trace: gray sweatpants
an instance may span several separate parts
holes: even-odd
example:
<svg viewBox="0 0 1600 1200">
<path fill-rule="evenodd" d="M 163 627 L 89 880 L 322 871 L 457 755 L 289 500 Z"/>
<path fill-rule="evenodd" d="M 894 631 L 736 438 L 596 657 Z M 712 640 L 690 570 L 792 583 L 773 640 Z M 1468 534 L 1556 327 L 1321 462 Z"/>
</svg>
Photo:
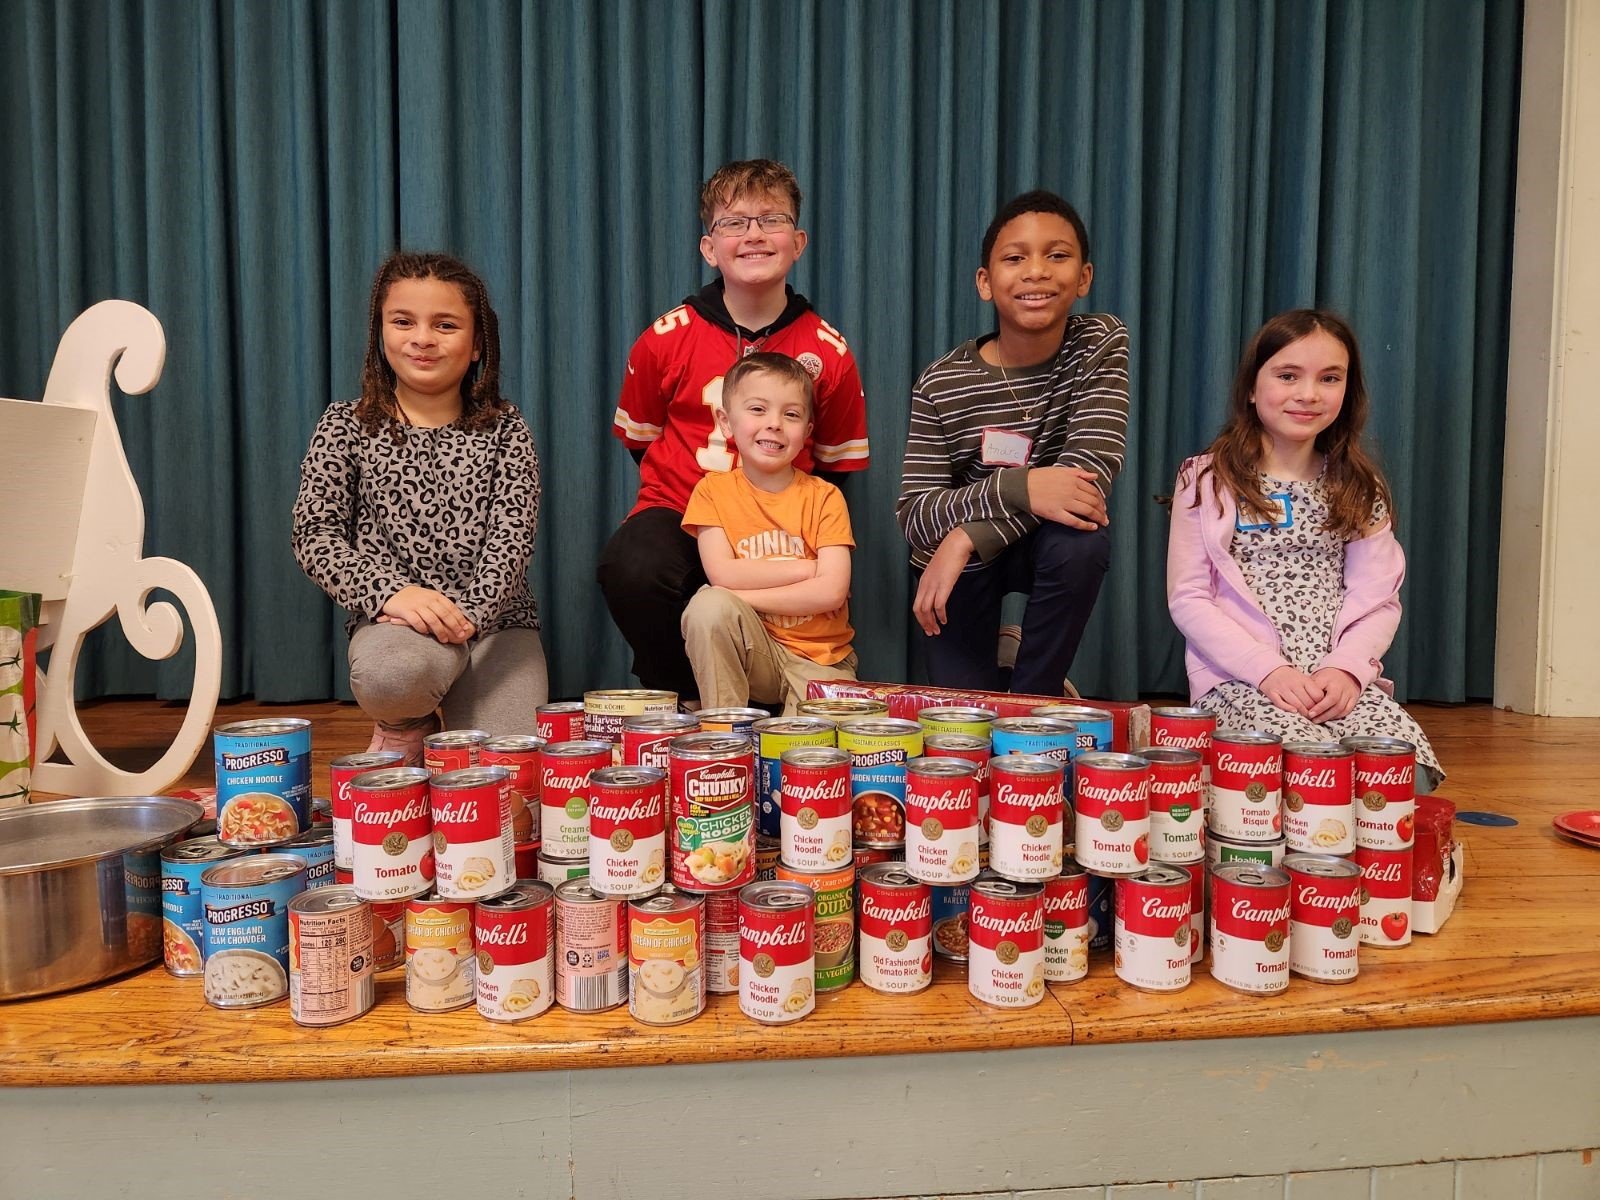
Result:
<svg viewBox="0 0 1600 1200">
<path fill-rule="evenodd" d="M 548 700 L 547 666 L 538 631 L 525 628 L 511 628 L 459 645 L 448 645 L 399 623 L 362 623 L 351 636 L 348 655 L 352 690 L 364 711 L 380 724 L 402 727 L 431 716 L 436 708 L 442 708 L 445 729 L 477 728 L 495 735 L 533 732 L 536 725 L 535 708 Z"/>
</svg>

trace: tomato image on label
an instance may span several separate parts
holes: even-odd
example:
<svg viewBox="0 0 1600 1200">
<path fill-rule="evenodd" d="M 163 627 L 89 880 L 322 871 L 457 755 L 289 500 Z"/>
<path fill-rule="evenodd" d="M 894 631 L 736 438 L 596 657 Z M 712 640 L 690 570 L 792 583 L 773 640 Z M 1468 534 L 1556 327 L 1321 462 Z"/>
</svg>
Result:
<svg viewBox="0 0 1600 1200">
<path fill-rule="evenodd" d="M 1404 937 L 1408 926 L 1408 918 L 1404 913 L 1392 912 L 1383 916 L 1379 922 L 1381 931 L 1385 937 L 1392 941 L 1398 941 Z"/>
<path fill-rule="evenodd" d="M 1395 828 L 1396 834 L 1402 842 L 1409 842 L 1413 841 L 1414 825 L 1414 818 L 1408 814 L 1397 818 Z"/>
<path fill-rule="evenodd" d="M 1149 858 L 1148 839 L 1147 835 L 1140 835 L 1136 840 L 1134 844 L 1133 851 L 1138 862 L 1142 864 L 1147 863 Z"/>
<path fill-rule="evenodd" d="M 423 879 L 432 881 L 435 876 L 435 868 L 434 855 L 432 851 L 428 851 L 420 858 L 418 869 Z"/>
</svg>

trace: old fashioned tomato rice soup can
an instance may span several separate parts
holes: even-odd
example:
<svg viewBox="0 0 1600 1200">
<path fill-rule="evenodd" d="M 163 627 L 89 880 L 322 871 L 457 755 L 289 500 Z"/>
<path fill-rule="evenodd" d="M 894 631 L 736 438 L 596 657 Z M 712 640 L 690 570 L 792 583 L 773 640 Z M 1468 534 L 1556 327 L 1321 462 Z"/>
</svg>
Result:
<svg viewBox="0 0 1600 1200">
<path fill-rule="evenodd" d="M 310 799 L 311 722 L 293 717 L 235 722 L 220 726 L 214 732 L 217 837 L 225 844 L 249 848 L 274 847 L 309 826 Z"/>
<path fill-rule="evenodd" d="M 249 1008 L 277 1001 L 288 994 L 288 909 L 290 901 L 304 890 L 305 866 L 303 859 L 287 854 L 259 854 L 223 862 L 208 868 L 201 876 L 202 900 L 206 924 L 204 978 L 204 992 L 207 1002 L 218 1008 Z"/>
<path fill-rule="evenodd" d="M 396 767 L 358 775 L 351 783 L 353 852 L 352 881 L 358 896 L 373 901 L 401 901 L 432 891 L 434 868 L 428 770 L 421 767 Z"/>
<path fill-rule="evenodd" d="M 911 876 L 925 883 L 947 885 L 971 881 L 979 872 L 979 811 L 977 765 L 961 759 L 923 757 L 906 763 L 906 868 Z M 1015 846 L 1009 852 L 1021 854 Z"/>
<path fill-rule="evenodd" d="M 1043 891 L 1042 884 L 1014 882 L 986 873 L 970 884 L 969 916 L 968 989 L 978 1000 L 997 1007 L 1022 1008 L 1038 1004 L 1045 994 Z"/>
<path fill-rule="evenodd" d="M 1115 883 L 1114 912 L 1114 967 L 1117 977 L 1143 991 L 1170 992 L 1187 988 L 1191 978 L 1191 876 L 1183 867 L 1155 864 L 1136 876 L 1120 878 Z"/>
<path fill-rule="evenodd" d="M 1345 983 L 1357 978 L 1362 869 L 1349 859 L 1309 854 L 1289 854 L 1282 864 L 1291 882 L 1290 937 L 1290 972 L 1323 983 Z"/>
<path fill-rule="evenodd" d="M 991 759 L 990 866 L 994 873 L 1017 882 L 1042 882 L 1060 873 L 1064 854 L 1065 801 L 1063 791 L 1064 770 L 1061 761 L 1037 755 L 1001 754 Z"/>
<path fill-rule="evenodd" d="M 369 903 L 356 895 L 352 886 L 331 885 L 301 893 L 289 902 L 289 992 L 291 1017 L 297 1024 L 314 1027 L 332 1026 L 354 1019 L 372 1009 L 375 1000 L 374 967 L 372 956 L 373 927 Z"/>
<path fill-rule="evenodd" d="M 595 891 L 615 898 L 650 894 L 660 888 L 666 877 L 666 834 L 667 780 L 663 770 L 644 766 L 621 766 L 598 769 L 591 775 L 589 813 L 589 882 Z"/>
<path fill-rule="evenodd" d="M 589 850 L 588 812 L 591 774 L 612 764 L 610 744 L 596 739 L 547 744 L 541 751 L 540 798 L 541 858 L 587 861 Z"/>
<path fill-rule="evenodd" d="M 920 992 L 932 983 L 932 936 L 931 895 L 929 885 L 913 878 L 901 864 L 884 863 L 867 867 L 859 877 L 860 976 L 864 984 L 878 992 L 901 994 Z"/>
<path fill-rule="evenodd" d="M 599 894 L 586 878 L 563 882 L 555 891 L 555 1000 L 561 1007 L 573 1012 L 597 1012 L 619 1006 L 627 1000 L 628 972 L 628 923 L 626 898 Z"/>
<path fill-rule="evenodd" d="M 452 1011 L 474 1004 L 476 992 L 476 949 L 474 943 L 474 903 L 431 896 L 409 900 L 405 906 L 404 928 L 406 1001 L 414 1009 L 424 1012 Z"/>
<path fill-rule="evenodd" d="M 402 765 L 405 756 L 397 751 L 378 751 L 347 755 L 331 760 L 329 771 L 331 814 L 331 822 L 334 833 L 334 860 L 337 869 L 352 870 L 353 856 L 350 784 L 356 776 L 367 772 Z"/>
<path fill-rule="evenodd" d="M 484 1018 L 502 1022 L 513 1022 L 535 1017 L 550 1007 L 553 999 L 554 970 L 553 953 L 553 889 L 541 882 L 523 881 L 499 896 L 476 903 L 474 914 L 474 942 L 477 957 L 475 986 L 477 1010 Z"/>
<path fill-rule="evenodd" d="M 833 746 L 808 746 L 784 751 L 781 762 L 781 782 L 777 795 L 780 808 L 780 861 L 793 869 L 808 871 L 835 869 L 852 859 L 852 822 L 851 763 L 849 754 Z"/>
<path fill-rule="evenodd" d="M 740 934 L 739 1002 L 742 1013 L 761 1024 L 786 1024 L 803 1018 L 815 1009 L 813 934 L 814 894 L 805 884 L 780 880 L 750 883 L 739 892 Z"/>
<path fill-rule="evenodd" d="M 1141 757 L 1107 752 L 1091 752 L 1080 755 L 1075 764 L 1075 821 L 1074 856 L 1089 873 L 1117 877 L 1140 874 L 1149 863 L 1149 848 L 1151 771 L 1148 761 Z"/>
<path fill-rule="evenodd" d="M 1211 974 L 1222 984 L 1234 990 L 1254 994 L 1277 994 L 1288 987 L 1290 944 L 1290 877 L 1283 869 L 1251 863 L 1227 863 L 1210 868 L 1210 928 Z"/>
<path fill-rule="evenodd" d="M 1354 851 L 1356 818 L 1354 804 L 1354 754 L 1347 748 L 1333 742 L 1288 742 L 1283 745 L 1283 832 L 1289 851 L 1347 856 Z"/>
<path fill-rule="evenodd" d="M 1213 735 L 1211 787 L 1207 818 L 1209 832 L 1239 841 L 1266 842 L 1280 837 L 1282 830 L 1281 791 L 1283 760 L 1280 736 L 1263 731 L 1219 730 Z"/>
<path fill-rule="evenodd" d="M 629 902 L 630 1012 L 634 1019 L 649 1025 L 676 1025 L 695 1018 L 705 1009 L 706 991 L 703 964 L 704 902 L 700 896 L 670 891 Z"/>
</svg>

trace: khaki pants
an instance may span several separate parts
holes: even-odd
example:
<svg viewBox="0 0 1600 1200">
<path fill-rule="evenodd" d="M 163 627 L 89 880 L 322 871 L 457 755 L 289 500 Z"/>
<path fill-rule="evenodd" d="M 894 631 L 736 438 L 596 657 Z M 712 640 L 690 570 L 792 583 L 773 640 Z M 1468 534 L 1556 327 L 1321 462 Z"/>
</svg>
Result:
<svg viewBox="0 0 1600 1200">
<path fill-rule="evenodd" d="M 764 704 L 782 703 L 784 715 L 793 715 L 805 697 L 809 680 L 855 680 L 857 657 L 853 651 L 837 664 L 826 666 L 786 649 L 771 636 L 756 610 L 726 589 L 707 586 L 696 592 L 683 613 L 681 628 L 703 708 L 747 706 L 751 701 Z"/>
</svg>

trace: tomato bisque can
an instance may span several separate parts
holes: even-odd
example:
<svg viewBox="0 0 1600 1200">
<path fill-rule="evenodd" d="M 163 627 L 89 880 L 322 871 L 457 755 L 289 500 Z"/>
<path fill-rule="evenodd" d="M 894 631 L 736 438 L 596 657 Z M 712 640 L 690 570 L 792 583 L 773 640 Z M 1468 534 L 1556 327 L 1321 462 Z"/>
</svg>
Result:
<svg viewBox="0 0 1600 1200">
<path fill-rule="evenodd" d="M 311 722 L 296 717 L 235 722 L 219 726 L 214 733 L 217 835 L 224 844 L 252 848 L 276 846 L 309 826 L 310 796 Z"/>
<path fill-rule="evenodd" d="M 1036 755 L 1004 754 L 991 758 L 990 867 L 995 874 L 1020 882 L 1041 882 L 1060 873 L 1064 853 L 1065 800 L 1063 793 L 1063 767 L 1060 761 Z"/>
<path fill-rule="evenodd" d="M 555 889 L 555 1000 L 562 1008 L 575 1012 L 599 1012 L 619 1006 L 627 1000 L 628 970 L 628 933 L 627 900 L 620 896 L 602 895 L 585 878 L 566 882 Z"/>
<path fill-rule="evenodd" d="M 847 720 L 886 716 L 888 708 L 886 701 L 865 697 L 825 697 L 803 701 L 797 707 L 798 715 L 820 717 L 832 721 L 836 725 Z"/>
<path fill-rule="evenodd" d="M 704 903 L 702 956 L 705 990 L 711 994 L 737 994 L 739 963 L 739 918 L 738 891 L 731 891 L 701 893 Z"/>
<path fill-rule="evenodd" d="M 375 1001 L 374 965 L 372 956 L 373 928 L 369 903 L 356 895 L 352 886 L 331 885 L 298 894 L 288 906 L 290 1015 L 293 1021 L 303 1026 L 320 1027 L 336 1025 L 356 1018 L 371 1010 Z"/>
<path fill-rule="evenodd" d="M 1074 857 L 1090 873 L 1116 877 L 1140 874 L 1149 863 L 1151 765 L 1141 756 L 1097 751 L 1083 754 L 1075 761 L 1074 800 L 1075 822 Z"/>
<path fill-rule="evenodd" d="M 806 872 L 835 869 L 851 860 L 853 828 L 850 755 L 834 746 L 812 746 L 786 750 L 781 761 L 779 844 L 782 864 Z"/>
<path fill-rule="evenodd" d="M 677 711 L 678 699 L 675 692 L 651 689 L 603 689 L 584 692 L 584 740 L 600 740 L 614 746 L 620 745 L 622 726 L 626 718 L 640 715 L 673 713 Z"/>
<path fill-rule="evenodd" d="M 205 949 L 205 924 L 201 893 L 201 875 L 213 865 L 243 856 L 249 852 L 241 848 L 225 846 L 214 835 L 185 840 L 167 848 L 161 854 L 161 903 L 163 918 L 164 967 L 176 977 L 193 977 L 202 975 Z"/>
<path fill-rule="evenodd" d="M 925 883 L 947 885 L 971 881 L 979 873 L 979 818 L 977 765 L 960 759 L 923 757 L 906 763 L 906 826 L 905 865 L 911 876 Z"/>
<path fill-rule="evenodd" d="M 630 983 L 629 1000 L 630 1015 L 641 1023 L 659 1026 L 681 1024 L 699 1015 L 706 1006 L 706 978 L 703 968 L 704 900 L 698 895 L 667 891 L 648 897 L 628 902 Z"/>
<path fill-rule="evenodd" d="M 350 870 L 352 866 L 351 800 L 349 786 L 355 777 L 366 772 L 402 765 L 405 755 L 397 751 L 376 751 L 348 755 L 333 759 L 329 769 L 331 820 L 334 836 L 334 860 L 336 868 Z"/>
<path fill-rule="evenodd" d="M 510 772 L 503 766 L 480 766 L 433 775 L 429 787 L 435 861 L 436 889 L 443 898 L 478 900 L 498 895 L 516 882 L 515 848 L 510 811 Z"/>
<path fill-rule="evenodd" d="M 510 774 L 510 806 L 514 843 L 522 844 L 539 841 L 540 834 L 540 752 L 546 744 L 544 740 L 532 735 L 506 735 L 492 738 L 479 750 L 479 765 L 505 767 Z"/>
<path fill-rule="evenodd" d="M 670 744 L 671 763 L 669 864 L 672 883 L 692 891 L 736 890 L 753 879 L 756 826 L 754 799 L 754 754 L 750 738 L 742 734 L 700 733 L 681 736 Z"/>
<path fill-rule="evenodd" d="M 337 882 L 332 829 L 327 825 L 307 830 L 275 848 L 279 852 L 292 854 L 303 859 L 307 865 L 306 890 L 312 890 L 333 885 Z"/>
<path fill-rule="evenodd" d="M 968 936 L 968 989 L 978 1000 L 996 1007 L 1019 1008 L 1036 1005 L 1045 994 L 1043 886 L 1037 883 L 1020 883 L 985 873 L 969 885 Z"/>
<path fill-rule="evenodd" d="M 836 747 L 836 728 L 833 722 L 819 717 L 796 716 L 772 718 L 756 722 L 753 728 L 757 754 L 758 835 L 778 839 L 781 835 L 781 800 L 783 773 L 782 758 L 788 751 L 805 747 Z"/>
<path fill-rule="evenodd" d="M 587 860 L 589 849 L 589 830 L 588 811 L 591 775 L 595 771 L 612 765 L 611 746 L 595 739 L 546 744 L 540 753 L 540 802 L 541 858 L 555 860 Z"/>
<path fill-rule="evenodd" d="M 995 710 L 979 707 L 929 707 L 919 711 L 916 718 L 926 734 L 957 733 L 988 738 L 994 723 L 999 717 Z"/>
<path fill-rule="evenodd" d="M 1355 848 L 1354 754 L 1336 742 L 1290 742 L 1283 745 L 1283 833 L 1290 851 L 1348 856 Z"/>
<path fill-rule="evenodd" d="M 815 894 L 813 947 L 815 962 L 815 987 L 820 993 L 846 988 L 855 978 L 855 868 L 853 863 L 827 871 L 813 872 L 794 870 L 780 863 L 776 875 L 777 881 L 803 884 Z"/>
<path fill-rule="evenodd" d="M 1205 818 L 1201 755 L 1195 750 L 1152 746 L 1140 754 L 1151 766 L 1149 858 L 1154 862 L 1183 865 L 1204 861 L 1203 829 Z"/>
<path fill-rule="evenodd" d="M 1414 833 L 1416 752 L 1413 743 L 1397 738 L 1366 737 L 1345 739 L 1343 745 L 1354 753 L 1355 845 L 1372 849 L 1396 850 L 1413 845 Z"/>
<path fill-rule="evenodd" d="M 1203 782 L 1210 784 L 1210 761 L 1213 737 L 1217 723 L 1216 715 L 1206 710 L 1194 707 L 1164 707 L 1151 709 L 1149 733 L 1149 748 L 1191 749 L 1201 754 Z"/>
<path fill-rule="evenodd" d="M 476 965 L 473 902 L 429 897 L 409 900 L 405 905 L 404 928 L 406 1003 L 420 1012 L 448 1012 L 465 1007 L 475 1002 Z"/>
<path fill-rule="evenodd" d="M 854 817 L 854 843 L 859 846 L 896 847 L 904 844 L 905 763 L 923 754 L 923 730 L 917 722 L 887 717 L 877 717 L 844 721 L 838 728 L 838 745 L 851 756 L 852 798 Z"/>
<path fill-rule="evenodd" d="M 622 766 L 597 769 L 590 778 L 588 880 L 594 890 L 609 896 L 626 897 L 650 894 L 660 888 L 666 877 L 666 836 L 667 776 L 661 769 L 643 766 Z"/>
<path fill-rule="evenodd" d="M 1281 790 L 1283 765 L 1281 739 L 1275 734 L 1259 731 L 1219 730 L 1213 735 L 1211 787 L 1207 817 L 1209 832 L 1240 841 L 1270 841 L 1282 835 Z"/>
<path fill-rule="evenodd" d="M 763 709 L 751 707 L 726 707 L 711 709 L 702 709 L 696 715 L 700 729 L 707 731 L 751 735 L 756 723 L 770 718 L 771 714 Z"/>
<path fill-rule="evenodd" d="M 1112 749 L 1114 734 L 1114 718 L 1108 711 L 1083 705 L 1067 704 L 1053 704 L 1033 709 L 1030 715 L 1065 720 L 1073 724 L 1077 731 L 1075 742 L 1078 753 L 1094 750 L 1107 751 Z"/>
<path fill-rule="evenodd" d="M 620 747 L 620 765 L 654 767 L 665 773 L 670 769 L 669 745 L 673 738 L 700 731 L 702 727 L 697 714 L 669 712 L 647 714 L 625 718 L 622 723 Z"/>
<path fill-rule="evenodd" d="M 1187 987 L 1191 980 L 1191 908 L 1192 882 L 1190 872 L 1181 867 L 1155 863 L 1139 875 L 1116 879 L 1114 902 L 1114 970 L 1119 979 L 1142 991 L 1173 992 Z"/>
<path fill-rule="evenodd" d="M 991 731 L 992 753 L 995 760 L 1007 754 L 1031 755 L 1052 759 L 1066 768 L 1078 752 L 1078 728 L 1073 722 L 1050 716 L 1003 717 L 994 722 Z"/>
<path fill-rule="evenodd" d="M 742 1013 L 762 1024 L 787 1024 L 805 1017 L 815 1009 L 813 921 L 816 897 L 807 885 L 780 879 L 751 883 L 739 891 L 740 935 L 739 1003 Z"/>
<path fill-rule="evenodd" d="M 1362 876 L 1361 867 L 1349 859 L 1313 854 L 1291 854 L 1286 857 L 1283 865 L 1291 880 L 1290 933 L 1290 972 L 1323 983 L 1346 983 L 1357 978 Z"/>
<path fill-rule="evenodd" d="M 373 901 L 400 901 L 432 891 L 435 871 L 429 791 L 430 772 L 424 767 L 395 767 L 362 774 L 351 781 L 351 802 L 353 849 L 352 882 L 358 896 Z"/>
<path fill-rule="evenodd" d="M 1413 846 L 1397 849 L 1376 849 L 1358 845 L 1352 858 L 1363 874 L 1360 893 L 1360 942 L 1381 948 L 1392 948 L 1409 944 L 1412 936 L 1410 916 L 1413 885 Z"/>
<path fill-rule="evenodd" d="M 491 739 L 487 731 L 472 729 L 438 731 L 423 738 L 423 764 L 430 772 L 442 773 L 465 769 L 479 765 L 481 749 Z"/>
<path fill-rule="evenodd" d="M 886 863 L 869 866 L 859 877 L 860 976 L 863 983 L 877 992 L 905 994 L 924 990 L 932 983 L 932 936 L 931 891 L 929 885 L 912 877 L 903 865 Z"/>
<path fill-rule="evenodd" d="M 1080 865 L 1068 858 L 1060 874 L 1044 882 L 1043 904 L 1045 925 L 1044 959 L 1046 980 L 1052 982 L 1075 982 L 1087 976 L 1090 937 L 1089 922 L 1089 890 L 1090 878 Z"/>
<path fill-rule="evenodd" d="M 546 743 L 580 741 L 585 739 L 584 729 L 585 713 L 582 701 L 565 701 L 546 704 L 536 707 L 535 726 L 536 735 Z"/>
<path fill-rule="evenodd" d="M 202 873 L 201 886 L 205 925 L 204 995 L 207 1002 L 218 1008 L 251 1008 L 281 999 L 288 993 L 288 906 L 304 889 L 305 864 L 298 856 L 275 854 L 250 855 L 213 865 Z"/>
<path fill-rule="evenodd" d="M 1290 877 L 1284 869 L 1251 863 L 1228 863 L 1209 868 L 1211 975 L 1226 987 L 1251 994 L 1277 994 L 1288 987 L 1290 947 Z"/>
<path fill-rule="evenodd" d="M 955 758 L 973 763 L 977 768 L 976 776 L 979 801 L 979 845 L 987 844 L 989 837 L 989 813 L 991 798 L 991 784 L 989 766 L 992 749 L 989 737 L 962 733 L 931 733 L 924 736 L 924 758 Z"/>
<path fill-rule="evenodd" d="M 475 904 L 473 939 L 476 951 L 476 1006 L 480 1015 L 494 1021 L 513 1022 L 535 1017 L 549 1008 L 552 1002 L 554 977 L 553 944 L 554 890 L 548 885 L 534 880 L 515 884 L 509 891 Z"/>
</svg>

